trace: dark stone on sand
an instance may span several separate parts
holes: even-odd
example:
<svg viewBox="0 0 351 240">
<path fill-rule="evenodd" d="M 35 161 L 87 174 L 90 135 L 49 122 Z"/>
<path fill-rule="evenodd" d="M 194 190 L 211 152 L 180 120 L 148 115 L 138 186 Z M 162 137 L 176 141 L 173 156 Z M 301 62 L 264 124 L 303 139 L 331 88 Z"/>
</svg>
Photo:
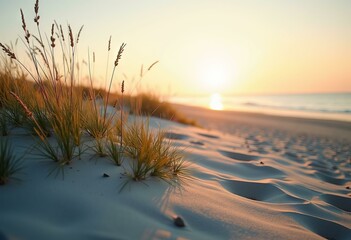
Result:
<svg viewBox="0 0 351 240">
<path fill-rule="evenodd" d="M 108 174 L 104 173 L 103 176 L 105 178 L 110 177 Z"/>
<path fill-rule="evenodd" d="M 174 224 L 178 227 L 185 227 L 185 224 L 182 218 L 178 216 L 174 218 Z"/>
</svg>

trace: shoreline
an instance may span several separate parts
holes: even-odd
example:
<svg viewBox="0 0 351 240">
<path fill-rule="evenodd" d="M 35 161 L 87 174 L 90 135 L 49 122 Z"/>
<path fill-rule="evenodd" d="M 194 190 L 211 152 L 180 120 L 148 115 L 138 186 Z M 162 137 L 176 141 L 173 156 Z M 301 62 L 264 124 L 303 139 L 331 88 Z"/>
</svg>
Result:
<svg viewBox="0 0 351 240">
<path fill-rule="evenodd" d="M 281 94 L 235 95 L 213 94 L 210 96 L 200 96 L 202 97 L 186 96 L 170 97 L 169 101 L 175 104 L 186 105 L 190 105 L 196 107 L 209 108 L 213 101 L 218 101 L 219 107 L 214 107 L 223 111 L 248 112 L 265 114 L 279 116 L 332 120 L 337 120 L 351 122 L 351 93 L 317 93 L 313 94 L 305 93 L 302 94 Z M 215 100 L 213 98 L 214 95 L 218 95 Z"/>
<path fill-rule="evenodd" d="M 241 111 L 213 110 L 201 107 L 192 106 L 172 103 L 172 105 L 175 109 L 188 118 L 196 121 L 202 127 L 207 126 L 206 128 L 213 130 L 218 130 L 225 133 L 231 133 L 235 134 L 241 127 L 256 128 L 264 128 L 272 131 L 277 130 L 284 131 L 288 131 L 289 133 L 314 135 L 324 137 L 329 137 L 335 139 L 351 141 L 351 122 L 338 120 L 319 119 L 287 116 L 269 115 L 271 114 L 249 112 Z"/>
</svg>

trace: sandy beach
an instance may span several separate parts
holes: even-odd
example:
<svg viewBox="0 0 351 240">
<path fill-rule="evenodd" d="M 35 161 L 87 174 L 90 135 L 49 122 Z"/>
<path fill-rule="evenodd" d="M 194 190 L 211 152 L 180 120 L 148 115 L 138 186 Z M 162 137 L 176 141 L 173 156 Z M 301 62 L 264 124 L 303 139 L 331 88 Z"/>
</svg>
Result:
<svg viewBox="0 0 351 240">
<path fill-rule="evenodd" d="M 21 129 L 15 129 L 9 137 L 18 154 L 25 153 L 24 169 L 19 177 L 21 181 L 11 181 L 6 185 L 0 187 L 0 240 L 25 239 L 325 239 L 351 239 L 351 123 L 330 121 L 289 118 L 248 113 L 229 113 L 182 106 L 176 106 L 184 115 L 197 121 L 203 128 L 192 127 L 154 118 L 150 120 L 150 127 L 166 129 L 168 138 L 176 145 L 184 148 L 184 158 L 190 165 L 191 179 L 186 181 L 180 187 L 173 187 L 162 181 L 151 178 L 143 182 L 132 182 L 120 193 L 120 187 L 124 180 L 123 174 L 129 160 L 125 159 L 124 167 L 117 167 L 106 158 L 94 157 L 87 151 L 80 160 L 76 160 L 65 168 L 64 179 L 47 174 L 55 163 L 36 158 L 35 151 L 28 151 L 34 144 L 33 137 L 27 134 Z M 180 228 L 173 223 L 176 216 L 180 216 L 185 221 L 185 227 Z M 105 173 L 110 177 L 102 177 Z"/>
<path fill-rule="evenodd" d="M 196 121 L 199 125 L 203 126 L 207 129 L 219 130 L 226 133 L 236 134 L 240 132 L 240 131 L 245 132 L 246 129 L 250 129 L 251 132 L 255 130 L 276 131 L 280 131 L 295 135 L 302 134 L 313 135 L 321 137 L 325 137 L 337 140 L 346 140 L 351 141 L 351 122 L 342 121 L 306 118 L 287 117 L 250 112 L 228 111 L 216 111 L 198 107 L 175 104 L 172 104 L 175 108 L 186 116 Z"/>
</svg>

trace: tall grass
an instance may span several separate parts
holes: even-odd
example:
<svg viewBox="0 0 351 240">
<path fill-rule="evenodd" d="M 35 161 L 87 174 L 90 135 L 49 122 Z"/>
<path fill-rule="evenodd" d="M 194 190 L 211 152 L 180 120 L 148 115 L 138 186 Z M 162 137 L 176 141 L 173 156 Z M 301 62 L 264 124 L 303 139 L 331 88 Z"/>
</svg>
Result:
<svg viewBox="0 0 351 240">
<path fill-rule="evenodd" d="M 43 41 L 40 25 L 39 4 L 36 0 L 34 9 L 35 15 L 34 21 L 37 27 L 36 34 L 28 29 L 23 11 L 21 11 L 22 28 L 24 32 L 24 39 L 22 39 L 31 61 L 31 66 L 25 65 L 14 53 L 9 47 L 2 44 L 0 45 L 5 53 L 25 71 L 33 80 L 37 89 L 38 97 L 34 102 L 30 101 L 30 97 L 26 97 L 26 93 L 30 93 L 27 88 L 24 92 L 19 89 L 12 89 L 15 98 L 7 98 L 12 104 L 8 104 L 7 111 L 14 122 L 19 126 L 27 107 L 27 126 L 40 136 L 39 149 L 43 157 L 48 157 L 61 165 L 68 164 L 76 157 L 76 147 L 80 144 L 81 134 L 81 123 L 82 103 L 81 94 L 75 86 L 77 81 L 75 73 L 76 49 L 82 28 L 75 37 L 71 28 L 68 24 L 68 39 L 64 38 L 62 27 L 56 23 L 52 23 L 50 38 L 47 44 Z M 57 42 L 59 42 L 61 47 L 60 52 L 62 56 L 63 72 L 60 71 L 60 65 L 56 59 L 57 51 Z M 53 145 L 47 138 L 50 134 L 51 130 L 57 142 Z"/>
<path fill-rule="evenodd" d="M 8 131 L 7 126 L 8 122 L 15 126 L 25 126 L 29 132 L 38 136 L 37 152 L 42 158 L 49 159 L 56 163 L 60 171 L 75 159 L 81 156 L 83 147 L 82 134 L 87 133 L 92 137 L 94 142 L 93 151 L 100 156 L 108 156 L 118 166 L 122 165 L 126 156 L 131 158 L 129 176 L 135 181 L 141 181 L 151 177 L 157 177 L 166 181 L 172 183 L 176 176 L 185 176 L 186 168 L 180 151 L 173 147 L 171 143 L 165 140 L 164 133 L 160 130 L 154 131 L 149 128 L 149 122 L 137 122 L 127 125 L 127 114 L 124 108 L 128 100 L 125 95 L 125 81 L 121 81 L 121 90 L 119 95 L 112 94 L 112 87 L 116 72 L 127 44 L 121 43 L 112 66 L 110 78 L 108 75 L 108 64 L 106 68 L 106 88 L 99 92 L 95 89 L 92 69 L 95 63 L 95 53 L 92 59 L 88 58 L 89 80 L 89 88 L 84 88 L 79 85 L 81 82 L 79 69 L 78 46 L 83 25 L 75 35 L 71 26 L 67 25 L 67 31 L 56 22 L 52 23 L 50 32 L 47 36 L 47 41 L 42 40 L 45 35 L 41 30 L 39 4 L 37 0 L 34 7 L 34 17 L 35 30 L 31 31 L 27 25 L 24 13 L 20 9 L 23 33 L 21 40 L 24 45 L 30 60 L 30 64 L 16 56 L 15 52 L 11 46 L 0 43 L 3 52 L 8 57 L 5 64 L 4 81 L 0 81 L 0 105 L 3 109 L 0 116 L 0 128 L 2 135 L 6 135 Z M 133 107 L 133 112 L 138 115 L 154 115 L 171 119 L 175 118 L 174 112 L 169 105 L 162 104 L 154 98 L 143 94 L 133 97 L 129 97 L 129 105 Z M 118 97 L 119 108 L 109 105 L 114 95 Z M 108 63 L 111 49 L 111 36 L 108 42 Z M 156 61 L 147 68 L 147 73 L 159 61 Z M 145 74 L 142 67 L 140 75 L 140 81 Z M 26 80 L 25 74 L 32 82 Z M 16 69 L 14 74 L 12 66 Z"/>
</svg>

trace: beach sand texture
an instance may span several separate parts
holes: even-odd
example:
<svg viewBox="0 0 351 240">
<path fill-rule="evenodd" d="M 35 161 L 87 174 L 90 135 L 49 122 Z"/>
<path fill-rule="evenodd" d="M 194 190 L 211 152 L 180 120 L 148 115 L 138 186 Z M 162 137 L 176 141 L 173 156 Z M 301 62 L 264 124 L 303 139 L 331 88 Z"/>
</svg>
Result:
<svg viewBox="0 0 351 240">
<path fill-rule="evenodd" d="M 236 116 L 236 125 L 230 124 L 217 112 L 193 109 L 193 114 L 210 114 L 201 124 L 208 122 L 204 127 L 215 128 L 215 123 L 221 126 L 221 132 L 186 126 L 152 117 L 149 124 L 155 128 L 161 127 L 167 130 L 167 137 L 176 145 L 184 148 L 185 159 L 191 164 L 190 168 L 192 179 L 186 181 L 181 188 L 175 188 L 160 180 L 150 179 L 140 183 L 131 182 L 123 191 L 119 192 L 121 185 L 125 179 L 121 175 L 124 171 L 123 167 L 117 167 L 105 158 L 92 158 L 88 152 L 65 169 L 64 179 L 47 174 L 55 164 L 36 159 L 33 152 L 25 154 L 25 166 L 20 182 L 11 181 L 6 185 L 0 187 L 0 239 L 200 239 L 351 239 L 351 140 L 347 137 L 348 124 L 340 123 L 339 130 L 334 129 L 336 125 L 316 120 L 289 120 L 291 125 L 276 117 L 264 116 L 259 117 L 251 116 L 245 120 L 245 114 Z M 9 138 L 15 147 L 18 155 L 26 151 L 33 145 L 33 138 L 17 128 Z M 181 228 L 174 225 L 173 219 L 178 215 L 185 221 L 185 227 Z M 104 172 L 110 176 L 103 178 Z"/>
</svg>

